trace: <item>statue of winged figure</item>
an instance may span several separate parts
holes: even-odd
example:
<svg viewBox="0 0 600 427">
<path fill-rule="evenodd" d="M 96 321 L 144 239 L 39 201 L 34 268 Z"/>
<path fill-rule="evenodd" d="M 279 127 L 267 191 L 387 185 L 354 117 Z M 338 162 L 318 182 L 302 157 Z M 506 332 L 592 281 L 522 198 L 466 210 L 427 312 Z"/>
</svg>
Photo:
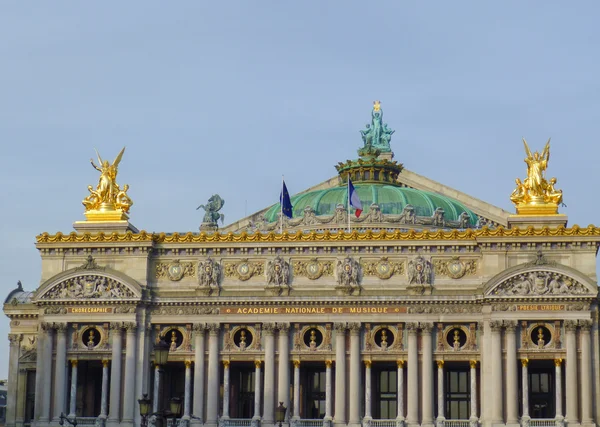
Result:
<svg viewBox="0 0 600 427">
<path fill-rule="evenodd" d="M 94 169 L 100 172 L 99 181 L 95 190 L 92 186 L 88 186 L 89 195 L 82 202 L 87 211 L 92 210 L 114 210 L 119 209 L 127 213 L 130 207 L 133 203 L 126 193 L 130 186 L 126 185 L 121 189 L 116 181 L 119 163 L 120 163 L 125 150 L 125 146 L 119 153 L 112 164 L 107 160 L 103 160 L 97 150 L 96 151 L 98 162 L 97 166 L 91 158 L 90 162 Z"/>
<path fill-rule="evenodd" d="M 201 208 L 205 210 L 205 214 L 203 219 L 203 223 L 212 225 L 216 226 L 219 218 L 223 224 L 224 220 L 224 214 L 218 212 L 224 205 L 225 201 L 217 194 L 210 197 L 206 205 L 201 205 L 196 208 L 196 210 Z"/>
</svg>

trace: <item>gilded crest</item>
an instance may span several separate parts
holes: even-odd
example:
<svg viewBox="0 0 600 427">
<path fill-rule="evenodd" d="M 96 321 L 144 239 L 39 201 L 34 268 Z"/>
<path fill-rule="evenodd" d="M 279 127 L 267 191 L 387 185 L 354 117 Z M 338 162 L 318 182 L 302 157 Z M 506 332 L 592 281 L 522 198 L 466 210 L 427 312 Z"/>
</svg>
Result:
<svg viewBox="0 0 600 427">
<path fill-rule="evenodd" d="M 252 276 L 254 272 L 254 271 L 251 265 L 246 261 L 241 261 L 236 267 L 236 269 L 239 279 L 243 281 L 249 280 Z"/>
<path fill-rule="evenodd" d="M 446 269 L 449 277 L 453 279 L 458 279 L 464 276 L 466 272 L 466 268 L 464 263 L 457 258 L 455 258 L 448 262 Z"/>
<path fill-rule="evenodd" d="M 394 271 L 394 266 L 389 262 L 387 258 L 383 258 L 376 264 L 375 269 L 375 274 L 378 278 L 383 279 L 388 279 L 393 275 Z"/>
<path fill-rule="evenodd" d="M 321 277 L 324 269 L 322 263 L 319 263 L 317 259 L 311 259 L 306 265 L 306 276 L 311 280 L 315 280 Z"/>
<path fill-rule="evenodd" d="M 167 270 L 167 274 L 168 278 L 172 281 L 178 281 L 182 279 L 184 274 L 184 268 L 185 267 L 180 264 L 179 260 L 175 260 L 168 266 Z"/>
</svg>

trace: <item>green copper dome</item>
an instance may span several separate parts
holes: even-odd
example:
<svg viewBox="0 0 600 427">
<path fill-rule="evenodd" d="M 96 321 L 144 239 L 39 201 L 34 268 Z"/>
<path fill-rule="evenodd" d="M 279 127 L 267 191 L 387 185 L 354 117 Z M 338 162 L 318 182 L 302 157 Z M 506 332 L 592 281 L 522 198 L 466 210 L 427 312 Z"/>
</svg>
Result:
<svg viewBox="0 0 600 427">
<path fill-rule="evenodd" d="M 355 187 L 361 200 L 363 208 L 363 215 L 369 210 L 369 206 L 374 203 L 379 205 L 382 214 L 395 215 L 400 215 L 408 204 L 414 208 L 416 216 L 425 217 L 431 217 L 437 208 L 442 208 L 445 212 L 445 219 L 451 221 L 458 221 L 462 212 L 466 212 L 470 216 L 469 223 L 474 227 L 477 223 L 477 215 L 456 200 L 437 194 L 405 187 L 375 183 L 354 183 Z M 328 189 L 299 194 L 291 197 L 294 218 L 302 217 L 305 207 L 311 207 L 317 216 L 334 214 L 336 205 L 340 204 L 347 208 L 347 186 L 341 186 Z M 264 216 L 267 222 L 277 221 L 281 205 L 277 204 L 267 210 Z"/>
</svg>

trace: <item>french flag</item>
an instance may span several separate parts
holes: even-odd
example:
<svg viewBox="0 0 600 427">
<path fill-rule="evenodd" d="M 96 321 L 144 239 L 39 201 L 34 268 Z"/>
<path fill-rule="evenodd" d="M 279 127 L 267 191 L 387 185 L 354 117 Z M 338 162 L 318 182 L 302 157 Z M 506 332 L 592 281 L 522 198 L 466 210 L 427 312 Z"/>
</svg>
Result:
<svg viewBox="0 0 600 427">
<path fill-rule="evenodd" d="M 362 211 L 362 204 L 358 195 L 349 177 L 348 179 L 348 195 L 349 205 L 354 208 L 355 208 L 355 215 L 357 218 L 361 216 L 360 215 Z"/>
</svg>

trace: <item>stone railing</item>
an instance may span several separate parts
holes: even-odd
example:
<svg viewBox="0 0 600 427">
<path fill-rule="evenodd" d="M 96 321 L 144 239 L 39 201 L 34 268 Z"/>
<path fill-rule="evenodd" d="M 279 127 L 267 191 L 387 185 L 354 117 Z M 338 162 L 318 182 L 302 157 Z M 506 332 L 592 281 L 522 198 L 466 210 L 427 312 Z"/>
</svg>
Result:
<svg viewBox="0 0 600 427">
<path fill-rule="evenodd" d="M 397 420 L 395 419 L 373 419 L 369 421 L 370 426 L 373 427 L 396 427 L 397 425 Z M 364 422 L 363 425 L 364 427 Z"/>
<path fill-rule="evenodd" d="M 529 426 L 532 427 L 555 427 L 556 423 L 555 419 L 553 418 L 551 419 L 533 418 L 529 420 Z"/>
<path fill-rule="evenodd" d="M 324 420 L 322 419 L 299 419 L 297 420 L 293 420 L 291 421 L 291 425 L 297 427 L 323 427 L 324 425 Z"/>
<path fill-rule="evenodd" d="M 219 426 L 224 427 L 251 427 L 252 423 L 252 419 L 250 418 L 228 418 L 226 419 L 220 419 L 219 422 Z"/>
</svg>

